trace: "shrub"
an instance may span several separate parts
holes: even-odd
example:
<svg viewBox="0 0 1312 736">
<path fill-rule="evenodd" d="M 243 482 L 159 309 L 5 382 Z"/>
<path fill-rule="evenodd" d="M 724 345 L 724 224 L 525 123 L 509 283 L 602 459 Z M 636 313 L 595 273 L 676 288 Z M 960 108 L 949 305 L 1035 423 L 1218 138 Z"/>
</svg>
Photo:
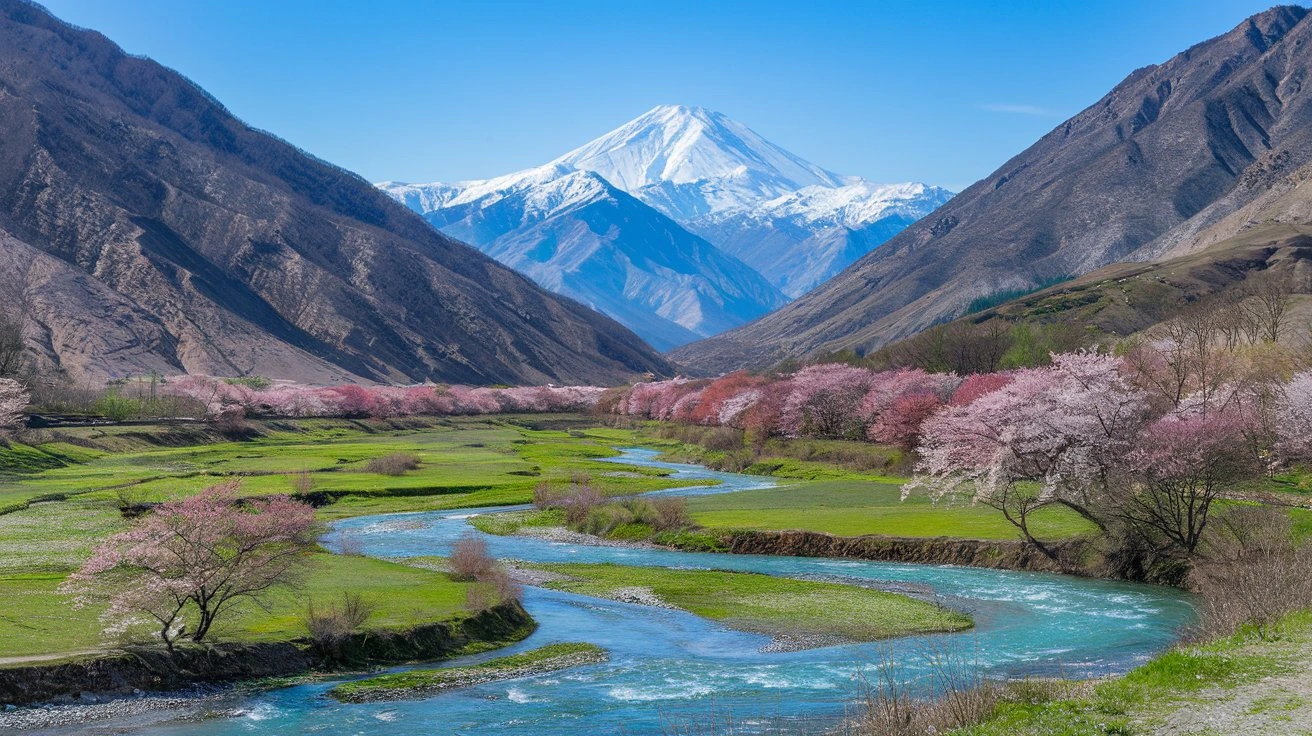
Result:
<svg viewBox="0 0 1312 736">
<path fill-rule="evenodd" d="M 683 530 L 693 526 L 692 518 L 688 515 L 686 498 L 672 496 L 650 498 L 648 503 L 655 512 L 654 518 L 648 521 L 656 530 L 662 532 Z"/>
<path fill-rule="evenodd" d="M 496 567 L 496 560 L 489 555 L 486 542 L 482 539 L 470 533 L 463 537 L 454 544 L 448 560 L 448 569 L 453 578 L 460 581 L 471 581 L 478 580 L 487 575 Z"/>
<path fill-rule="evenodd" d="M 917 698 L 911 694 L 891 648 L 882 648 L 875 680 L 862 682 L 863 696 L 860 700 L 861 711 L 849 730 L 853 734 L 873 736 L 927 736 L 949 732 L 982 722 L 993 713 L 1005 694 L 1003 687 L 985 680 L 978 663 L 961 656 L 951 645 L 926 641 L 921 648 L 929 669 L 934 698 Z"/>
<path fill-rule="evenodd" d="M 419 457 L 412 453 L 395 453 L 370 460 L 364 467 L 365 472 L 394 476 L 402 476 L 408 471 L 417 469 L 421 462 Z"/>
<path fill-rule="evenodd" d="M 1275 636 L 1275 625 L 1289 613 L 1312 606 L 1312 576 L 1307 575 L 1312 566 L 1312 545 L 1295 543 L 1292 531 L 1292 523 L 1287 513 L 1280 509 L 1256 506 L 1237 506 L 1226 509 L 1209 528 L 1205 548 L 1208 559 L 1195 565 L 1190 582 L 1203 599 L 1200 633 L 1208 637 L 1228 635 L 1250 625 L 1264 641 Z"/>
<path fill-rule="evenodd" d="M 289 476 L 289 481 L 295 495 L 304 496 L 312 492 L 313 488 L 313 481 L 312 477 L 308 471 L 302 471 Z"/>
<path fill-rule="evenodd" d="M 572 528 L 582 524 L 589 517 L 593 510 L 604 502 L 602 495 L 590 485 L 574 486 L 570 492 L 563 496 L 556 505 L 564 510 L 566 525 Z"/>
<path fill-rule="evenodd" d="M 113 391 L 104 395 L 94 403 L 93 410 L 98 414 L 113 421 L 123 421 L 142 414 L 142 403 L 138 400 L 123 396 Z"/>
<path fill-rule="evenodd" d="M 326 608 L 317 608 L 312 600 L 308 603 L 304 618 L 306 628 L 316 648 L 325 653 L 337 651 L 342 643 L 365 623 L 373 613 L 375 606 L 365 601 L 358 593 L 343 592 L 341 601 Z"/>
<path fill-rule="evenodd" d="M 581 532 L 598 536 L 604 536 L 617 527 L 637 521 L 632 511 L 621 504 L 608 504 L 591 507 L 587 515 L 577 524 L 571 526 Z"/>
</svg>

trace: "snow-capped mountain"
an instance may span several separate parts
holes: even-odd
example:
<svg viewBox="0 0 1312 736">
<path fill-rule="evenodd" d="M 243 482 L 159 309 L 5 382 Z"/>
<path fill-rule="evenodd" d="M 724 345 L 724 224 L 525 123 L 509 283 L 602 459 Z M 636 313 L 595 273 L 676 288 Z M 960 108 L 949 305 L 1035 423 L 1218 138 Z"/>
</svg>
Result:
<svg viewBox="0 0 1312 736">
<path fill-rule="evenodd" d="M 697 107 L 663 105 L 542 166 L 487 180 L 413 185 L 386 181 L 379 186 L 448 234 L 467 241 L 547 286 L 594 305 L 662 348 L 746 322 L 783 299 L 805 293 L 949 199 L 951 192 L 921 184 L 878 185 L 860 178 L 834 174 L 783 149 L 722 114 Z M 611 201 L 626 193 L 623 206 L 589 207 L 586 225 L 578 217 L 585 204 L 579 187 L 594 188 L 606 184 Z M 630 274 L 623 282 L 585 277 L 584 260 L 594 267 L 600 258 Z M 743 273 L 743 263 L 775 288 L 766 293 Z M 681 250 L 664 256 L 638 248 L 672 248 L 676 243 Z M 596 218 L 601 211 L 626 219 L 605 222 Z M 679 334 L 663 321 L 688 331 Z"/>
<path fill-rule="evenodd" d="M 749 128 L 721 114 L 698 107 L 661 105 L 615 130 L 559 158 L 549 164 L 570 169 L 592 171 L 680 222 L 713 213 L 741 212 L 809 186 L 839 187 L 848 182 L 842 177 L 818 167 L 760 137 Z"/>
<path fill-rule="evenodd" d="M 549 289 L 576 299 L 609 315 L 634 330 L 656 348 L 665 350 L 741 325 L 786 303 L 787 298 L 755 271 L 593 173 L 549 165 L 528 172 L 474 184 L 456 192 L 426 186 L 390 185 L 384 187 L 395 197 L 415 209 L 435 205 L 423 216 L 442 232 L 476 246 Z"/>
</svg>

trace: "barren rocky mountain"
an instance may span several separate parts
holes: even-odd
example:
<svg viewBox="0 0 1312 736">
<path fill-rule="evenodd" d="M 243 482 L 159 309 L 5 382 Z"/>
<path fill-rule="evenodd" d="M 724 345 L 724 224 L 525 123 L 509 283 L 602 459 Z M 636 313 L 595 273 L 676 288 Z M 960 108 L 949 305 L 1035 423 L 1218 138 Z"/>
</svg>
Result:
<svg viewBox="0 0 1312 736">
<path fill-rule="evenodd" d="M 256 374 L 311 380 L 459 381 L 475 383 L 616 382 L 636 373 L 669 371 L 669 365 L 629 330 L 575 302 L 555 296 L 462 243 L 447 238 L 365 181 L 244 124 L 187 79 L 149 60 L 129 56 L 102 35 L 65 25 L 34 4 L 4 0 L 0 4 L 0 285 L 6 309 L 23 313 L 38 364 L 97 379 L 145 371 Z"/>
<path fill-rule="evenodd" d="M 1303 88 L 1312 65 L 1312 23 L 1302 7 L 1278 7 L 1250 18 L 1229 33 L 1194 46 L 1166 62 L 1135 71 L 1105 97 L 1044 136 L 1037 143 L 816 290 L 769 316 L 730 332 L 672 352 L 674 359 L 706 372 L 767 363 L 789 356 L 842 349 L 866 351 L 961 314 L 972 300 L 1000 292 L 1028 288 L 1066 276 L 1083 274 L 1119 261 L 1179 257 L 1227 240 L 1259 221 L 1304 222 L 1308 208 L 1295 192 L 1303 167 L 1312 161 L 1312 94 Z"/>
</svg>

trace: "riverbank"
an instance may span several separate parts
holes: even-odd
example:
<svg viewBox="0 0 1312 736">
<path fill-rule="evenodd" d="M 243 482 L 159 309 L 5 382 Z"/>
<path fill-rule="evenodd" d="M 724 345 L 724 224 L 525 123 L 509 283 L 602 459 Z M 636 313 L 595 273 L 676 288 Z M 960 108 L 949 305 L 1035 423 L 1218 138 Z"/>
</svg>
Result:
<svg viewBox="0 0 1312 736">
<path fill-rule="evenodd" d="M 0 704 L 19 706 L 50 702 L 81 702 L 88 705 L 102 700 L 136 695 L 142 692 L 169 692 L 196 686 L 295 676 L 317 672 L 440 659 L 500 647 L 524 638 L 534 631 L 535 621 L 516 600 L 470 615 L 421 625 L 405 630 L 366 630 L 352 634 L 330 653 L 323 652 L 308 638 L 266 643 L 225 643 L 177 647 L 173 653 L 157 646 L 125 648 L 121 651 L 60 662 L 0 668 Z M 5 724 L 0 713 L 0 728 Z"/>
<path fill-rule="evenodd" d="M 1181 587 L 1188 569 L 1172 559 L 1146 560 L 1118 567 L 1104 558 L 1090 539 L 1077 537 L 1048 544 L 1051 557 L 1032 544 L 1016 539 L 974 539 L 955 537 L 906 537 L 875 535 L 848 537 L 808 530 L 757 530 L 692 528 L 677 532 L 658 533 L 650 529 L 645 536 L 634 536 L 630 528 L 622 538 L 591 535 L 559 525 L 562 518 L 555 510 L 507 512 L 474 517 L 472 525 L 488 534 L 521 536 L 567 543 L 640 549 L 655 548 L 693 552 L 711 551 L 731 554 L 843 559 L 905 564 L 948 565 L 1010 571 L 1052 573 Z"/>
<path fill-rule="evenodd" d="M 1211 641 L 1178 646 L 1118 678 L 1082 683 L 1010 683 L 995 694 L 996 702 L 978 723 L 946 732 L 953 736 L 1182 736 L 1190 735 L 1241 736 L 1287 736 L 1312 732 L 1312 612 L 1289 615 L 1266 640 L 1247 627 L 1236 634 Z M 858 720 L 845 732 L 857 736 L 885 736 L 882 732 L 867 730 Z"/>
</svg>

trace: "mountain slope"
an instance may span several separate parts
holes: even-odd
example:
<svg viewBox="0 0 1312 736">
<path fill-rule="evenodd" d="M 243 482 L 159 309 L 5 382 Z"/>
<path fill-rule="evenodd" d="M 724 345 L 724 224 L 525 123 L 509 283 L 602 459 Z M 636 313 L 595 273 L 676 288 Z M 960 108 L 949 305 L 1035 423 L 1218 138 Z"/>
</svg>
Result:
<svg viewBox="0 0 1312 736">
<path fill-rule="evenodd" d="M 537 176 L 512 180 L 505 188 L 490 186 L 464 192 L 424 216 L 441 231 L 482 248 L 486 253 L 555 292 L 567 295 L 618 319 L 659 349 L 667 349 L 740 325 L 786 303 L 786 298 L 760 275 L 607 182 L 595 173 L 543 167 Z"/>
<path fill-rule="evenodd" d="M 494 202 L 498 192 L 524 193 L 531 184 L 543 185 L 568 172 L 590 172 L 651 207 L 729 256 L 746 264 L 789 297 L 806 292 L 952 196 L 948 191 L 918 184 L 879 186 L 858 178 L 836 175 L 783 149 L 722 114 L 695 107 L 662 105 L 546 165 L 485 181 L 412 185 L 385 181 L 380 187 L 454 236 L 466 238 L 465 231 L 442 225 L 453 217 L 439 212 L 450 207 L 466 211 L 463 205 L 473 201 Z M 644 304 L 625 304 L 625 310 L 605 309 L 648 338 L 664 341 L 628 315 L 647 308 Z M 533 270 L 539 283 L 558 283 L 564 276 L 547 266 Z M 593 295 L 587 298 L 588 303 L 617 305 L 627 302 L 623 294 Z M 472 240 L 490 254 L 498 234 L 488 230 Z M 681 325 L 698 322 L 698 314 L 672 315 Z M 746 311 L 737 311 L 735 322 L 723 324 L 718 330 L 744 323 Z M 731 286 L 722 299 L 731 300 L 740 288 Z M 687 234 L 674 234 L 669 239 L 686 240 Z M 702 279 L 714 283 L 716 277 L 704 273 Z M 519 226 L 508 222 L 501 225 L 508 230 Z M 624 240 L 621 226 L 614 239 Z"/>
<path fill-rule="evenodd" d="M 677 350 L 672 357 L 709 372 L 841 348 L 865 351 L 955 316 L 976 298 L 1091 270 L 1127 258 L 1147 258 L 1187 250 L 1195 235 L 1220 222 L 1268 189 L 1271 173 L 1296 169 L 1312 159 L 1312 97 L 1302 84 L 1312 63 L 1312 24 L 1301 7 L 1279 7 L 1253 17 L 1229 33 L 1197 45 L 1162 64 L 1135 71 L 1104 98 L 1061 125 L 1007 163 L 816 290 L 779 311 L 735 331 Z"/>
<path fill-rule="evenodd" d="M 268 375 L 306 380 L 438 380 L 483 383 L 616 382 L 636 372 L 668 370 L 668 364 L 623 327 L 570 300 L 555 297 L 463 244 L 443 236 L 364 181 L 243 124 L 191 82 L 149 60 L 130 57 L 98 33 L 72 28 L 22 0 L 1 0 L 0 10 L 0 234 L 0 262 L 22 265 L 5 288 L 29 305 L 26 332 L 40 365 L 98 378 L 145 370 Z"/>
</svg>

